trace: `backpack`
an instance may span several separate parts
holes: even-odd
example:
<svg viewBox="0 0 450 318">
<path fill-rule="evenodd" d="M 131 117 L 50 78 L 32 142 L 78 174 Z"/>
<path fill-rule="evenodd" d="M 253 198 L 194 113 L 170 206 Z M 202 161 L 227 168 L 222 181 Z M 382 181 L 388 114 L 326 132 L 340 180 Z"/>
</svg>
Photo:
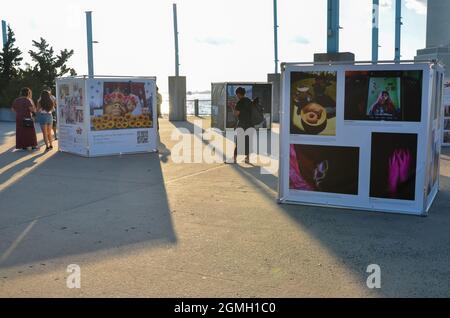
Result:
<svg viewBox="0 0 450 318">
<path fill-rule="evenodd" d="M 263 107 L 261 106 L 259 102 L 259 98 L 257 97 L 252 101 L 251 106 L 251 123 L 253 127 L 262 128 L 260 127 L 264 128 L 265 124 L 265 120 Z"/>
</svg>

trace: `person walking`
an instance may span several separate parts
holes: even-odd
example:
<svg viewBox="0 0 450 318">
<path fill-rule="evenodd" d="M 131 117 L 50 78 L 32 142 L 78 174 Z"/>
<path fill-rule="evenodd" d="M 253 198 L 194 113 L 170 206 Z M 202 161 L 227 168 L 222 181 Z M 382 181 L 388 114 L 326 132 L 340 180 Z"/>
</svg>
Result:
<svg viewBox="0 0 450 318">
<path fill-rule="evenodd" d="M 246 95 L 246 90 L 242 87 L 238 87 L 235 92 L 238 99 L 234 112 L 235 115 L 238 120 L 237 123 L 236 128 L 243 128 L 244 132 L 248 129 L 252 127 L 252 102 Z M 245 163 L 250 163 L 249 155 L 250 151 L 250 140 L 249 136 L 245 133 Z M 234 155 L 234 162 L 237 163 L 238 146 L 237 137 L 236 144 Z"/>
<path fill-rule="evenodd" d="M 45 144 L 46 146 L 46 151 L 53 149 L 52 142 L 52 132 L 53 118 L 52 113 L 55 108 L 55 101 L 51 98 L 51 94 L 47 90 L 43 90 L 39 99 L 37 107 L 37 119 L 41 127 Z"/>
<path fill-rule="evenodd" d="M 27 150 L 30 146 L 33 150 L 37 150 L 37 138 L 33 120 L 32 115 L 36 112 L 36 108 L 33 102 L 32 97 L 32 91 L 28 88 L 22 88 L 20 92 L 20 96 L 13 103 L 11 109 L 16 115 L 16 149 L 20 149 Z"/>
</svg>

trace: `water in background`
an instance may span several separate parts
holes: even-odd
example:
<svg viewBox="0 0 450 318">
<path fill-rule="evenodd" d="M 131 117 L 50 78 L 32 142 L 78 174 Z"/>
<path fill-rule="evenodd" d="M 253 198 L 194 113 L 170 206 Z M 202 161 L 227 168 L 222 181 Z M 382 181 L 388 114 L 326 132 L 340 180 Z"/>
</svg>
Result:
<svg viewBox="0 0 450 318">
<path fill-rule="evenodd" d="M 199 116 L 206 116 L 211 114 L 211 97 L 210 93 L 202 93 L 198 94 L 186 95 L 187 105 L 187 115 L 195 115 L 194 108 L 194 100 L 197 99 L 199 100 Z M 169 111 L 169 93 L 162 93 L 163 98 L 163 102 L 161 107 L 161 111 L 163 115 L 168 115 Z"/>
</svg>

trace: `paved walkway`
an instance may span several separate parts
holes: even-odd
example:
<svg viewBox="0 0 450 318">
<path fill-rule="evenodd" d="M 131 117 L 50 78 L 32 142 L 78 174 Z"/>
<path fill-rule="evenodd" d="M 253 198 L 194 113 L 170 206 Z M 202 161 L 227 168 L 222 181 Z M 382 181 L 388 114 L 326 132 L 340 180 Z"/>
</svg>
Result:
<svg viewBox="0 0 450 318">
<path fill-rule="evenodd" d="M 134 155 L 88 159 L 57 152 L 11 152 L 14 142 L 14 125 L 0 122 L 0 296 L 70 297 L 89 296 L 184 297 L 306 297 L 313 296 L 356 297 L 450 296 L 450 155 L 442 155 L 441 183 L 442 190 L 428 218 L 337 210 L 325 208 L 280 205 L 276 203 L 277 177 L 272 175 L 261 176 L 257 167 L 241 165 L 174 164 L 170 158 L 172 123 L 162 120 L 161 125 L 162 141 L 166 148 L 162 154 Z M 382 268 L 382 289 L 370 290 L 366 287 L 367 265 L 377 263 Z M 71 264 L 81 265 L 81 289 L 66 288 L 67 267 Z M 193 124 L 188 122 L 176 124 L 192 130 Z"/>
</svg>

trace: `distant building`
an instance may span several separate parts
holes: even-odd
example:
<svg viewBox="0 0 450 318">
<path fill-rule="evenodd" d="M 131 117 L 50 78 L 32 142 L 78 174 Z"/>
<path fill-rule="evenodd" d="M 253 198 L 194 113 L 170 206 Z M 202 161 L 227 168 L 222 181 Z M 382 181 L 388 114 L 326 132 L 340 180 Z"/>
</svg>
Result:
<svg viewBox="0 0 450 318">
<path fill-rule="evenodd" d="M 450 1 L 446 0 L 428 0 L 427 23 L 426 48 L 417 51 L 416 60 L 427 59 L 425 60 L 435 59 L 440 60 L 446 67 L 448 71 L 450 67 Z"/>
</svg>

